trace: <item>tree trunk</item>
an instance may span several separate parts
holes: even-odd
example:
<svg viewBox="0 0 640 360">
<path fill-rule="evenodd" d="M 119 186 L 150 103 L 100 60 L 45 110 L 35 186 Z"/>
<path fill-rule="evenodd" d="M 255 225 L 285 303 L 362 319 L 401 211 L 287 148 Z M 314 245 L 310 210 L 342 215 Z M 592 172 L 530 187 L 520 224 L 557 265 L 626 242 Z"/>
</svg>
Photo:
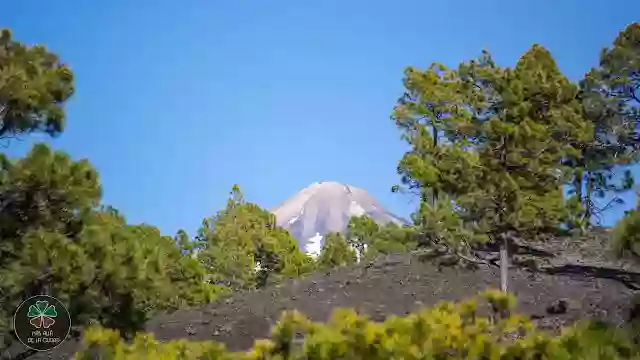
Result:
<svg viewBox="0 0 640 360">
<path fill-rule="evenodd" d="M 508 238 L 505 234 L 501 235 L 502 239 L 500 246 L 500 269 L 501 287 L 501 291 L 507 292 L 508 284 L 508 268 L 509 264 L 508 253 Z"/>
<path fill-rule="evenodd" d="M 591 196 L 593 188 L 593 176 L 589 171 L 587 174 L 587 179 L 585 195 L 585 212 L 583 217 L 582 226 L 582 231 L 585 232 L 589 227 L 591 223 L 591 219 L 593 211 L 593 205 L 591 202 Z"/>
<path fill-rule="evenodd" d="M 356 259 L 359 264 L 364 254 L 364 243 L 360 242 L 357 245 L 356 252 L 357 250 L 357 257 Z"/>
<path fill-rule="evenodd" d="M 438 147 L 438 142 L 439 132 L 437 127 L 434 123 L 432 126 L 433 143 L 434 147 Z M 431 200 L 431 206 L 435 209 L 436 204 L 438 200 L 438 190 L 434 188 L 432 189 Z"/>
<path fill-rule="evenodd" d="M 577 169 L 575 175 L 573 182 L 573 184 L 576 196 L 582 204 L 583 196 L 583 170 L 581 169 Z"/>
<path fill-rule="evenodd" d="M 508 282 L 508 268 L 509 264 L 508 253 L 508 234 L 503 230 L 504 228 L 503 217 L 504 213 L 508 207 L 506 198 L 507 194 L 502 194 L 499 204 L 500 204 L 500 210 L 498 213 L 498 222 L 499 226 L 503 227 L 500 232 L 501 241 L 500 242 L 500 267 L 501 287 L 501 291 L 507 292 Z M 500 155 L 502 167 L 504 171 L 508 171 L 507 162 L 507 138 L 503 134 L 502 139 L 501 153 Z"/>
</svg>

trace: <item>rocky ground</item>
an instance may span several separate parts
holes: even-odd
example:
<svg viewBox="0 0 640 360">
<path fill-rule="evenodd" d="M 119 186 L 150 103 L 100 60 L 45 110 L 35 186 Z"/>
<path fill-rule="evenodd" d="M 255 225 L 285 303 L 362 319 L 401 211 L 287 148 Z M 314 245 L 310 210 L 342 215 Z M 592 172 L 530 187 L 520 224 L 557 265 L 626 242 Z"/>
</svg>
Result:
<svg viewBox="0 0 640 360">
<path fill-rule="evenodd" d="M 283 310 L 297 309 L 317 321 L 325 321 L 336 307 L 354 308 L 376 320 L 381 320 L 392 314 L 402 315 L 443 300 L 459 300 L 472 296 L 486 288 L 499 286 L 499 274 L 497 268 L 486 268 L 474 271 L 451 267 L 440 267 L 415 255 L 400 254 L 387 256 L 370 263 L 357 265 L 286 282 L 263 290 L 239 293 L 202 308 L 180 311 L 155 317 L 148 325 L 148 329 L 162 340 L 182 338 L 194 340 L 213 340 L 223 343 L 231 350 L 244 350 L 250 347 L 255 339 L 268 337 L 270 328 Z M 590 263 L 583 261 L 555 263 L 536 274 L 524 269 L 511 269 L 508 289 L 518 297 L 518 311 L 532 316 L 541 327 L 553 329 L 565 324 L 588 318 L 600 318 L 619 324 L 625 320 L 630 299 L 638 291 L 633 288 L 640 283 L 640 273 L 603 260 L 594 260 Z M 52 352 L 36 354 L 28 359 L 68 359 L 78 344 L 69 340 Z M 569 307 L 562 314 L 551 314 L 548 307 L 565 300 Z M 604 265 L 616 265 L 612 269 Z"/>
</svg>

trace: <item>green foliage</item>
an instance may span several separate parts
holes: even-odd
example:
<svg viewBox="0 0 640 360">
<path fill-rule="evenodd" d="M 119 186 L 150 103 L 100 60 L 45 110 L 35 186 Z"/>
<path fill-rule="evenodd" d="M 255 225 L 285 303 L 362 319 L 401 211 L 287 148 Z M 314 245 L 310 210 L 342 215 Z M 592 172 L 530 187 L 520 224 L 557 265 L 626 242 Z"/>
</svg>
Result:
<svg viewBox="0 0 640 360">
<path fill-rule="evenodd" d="M 396 225 L 395 223 L 389 223 L 380 227 L 379 230 L 372 239 L 371 244 L 367 247 L 364 258 L 371 259 L 381 254 L 399 253 L 411 251 L 417 247 L 417 235 L 416 231 L 413 227 Z"/>
<path fill-rule="evenodd" d="M 51 294 L 68 304 L 74 323 L 78 325 L 95 323 L 122 331 L 124 336 L 129 336 L 142 327 L 148 317 L 156 310 L 205 303 L 214 300 L 219 292 L 218 288 L 203 282 L 203 273 L 190 257 L 183 257 L 170 238 L 161 236 L 156 228 L 145 225 L 127 225 L 122 219 L 105 212 L 95 212 L 84 218 L 82 231 L 72 238 L 60 233 L 38 230 L 29 233 L 21 239 L 24 245 L 17 259 L 4 265 L 0 270 L 3 281 L 2 287 L 3 293 L 13 295 L 4 297 L 4 303 L 15 306 L 26 297 L 42 293 Z"/>
<path fill-rule="evenodd" d="M 380 230 L 378 224 L 370 217 L 366 215 L 356 216 L 351 217 L 347 227 L 346 239 L 348 244 L 355 248 L 360 254 L 364 253 L 365 246 L 370 246 L 373 240 L 373 238 Z"/>
<path fill-rule="evenodd" d="M 266 237 L 262 238 L 258 247 L 257 257 L 260 267 L 257 275 L 258 281 L 258 286 L 264 286 L 271 282 L 277 282 L 286 277 L 296 277 L 305 275 L 311 273 L 314 269 L 314 263 L 312 258 L 299 250 L 298 243 L 285 229 L 277 227 L 270 231 Z"/>
<path fill-rule="evenodd" d="M 96 171 L 86 160 L 74 161 L 62 152 L 55 152 L 44 145 L 37 145 L 23 159 L 11 160 L 5 157 L 0 158 L 0 280 L 0 290 L 3 306 L 0 310 L 0 338 L 6 339 L 0 348 L 9 345 L 12 310 L 25 298 L 37 294 L 51 294 L 67 304 L 75 325 L 96 324 L 115 329 L 124 337 L 130 338 L 143 327 L 146 320 L 156 312 L 208 303 L 232 289 L 266 285 L 268 279 L 274 281 L 284 277 L 301 276 L 314 270 L 314 262 L 298 249 L 297 243 L 285 230 L 276 227 L 273 215 L 253 204 L 245 202 L 239 189 L 234 187 L 227 207 L 212 219 L 206 219 L 195 242 L 182 230 L 174 238 L 161 235 L 157 228 L 144 224 L 132 225 L 115 209 L 105 206 L 99 208 L 101 189 Z M 261 265 L 256 272 L 256 262 Z"/>
<path fill-rule="evenodd" d="M 565 223 L 569 229 L 579 229 L 582 231 L 587 229 L 590 224 L 590 219 L 587 213 L 587 206 L 585 206 L 583 196 L 579 193 L 574 194 L 575 192 L 570 190 L 570 195 L 565 198 L 565 204 L 567 212 Z"/>
<path fill-rule="evenodd" d="M 13 309 L 25 298 L 39 294 L 51 294 L 68 305 L 74 325 L 95 324 L 112 327 L 128 338 L 141 328 L 147 318 L 157 310 L 200 304 L 212 301 L 225 289 L 208 283 L 205 270 L 194 256 L 194 248 L 183 232 L 175 240 L 161 235 L 156 228 L 146 225 L 129 225 L 116 209 L 109 207 L 99 208 L 102 190 L 97 172 L 87 160 L 74 161 L 65 153 L 53 150 L 43 144 L 36 144 L 24 158 L 15 160 L 0 154 L 0 303 L 0 350 L 11 344 L 11 318 Z M 35 132 L 44 132 L 53 136 L 63 131 L 65 118 L 64 105 L 74 92 L 73 73 L 43 46 L 27 46 L 13 40 L 8 29 L 0 32 L 0 139 Z"/>
<path fill-rule="evenodd" d="M 424 72 L 412 67 L 406 68 L 404 81 L 406 92 L 398 102 L 398 106 L 394 110 L 393 117 L 398 127 L 402 132 L 402 138 L 410 144 L 411 150 L 405 154 L 398 167 L 398 171 L 401 176 L 402 182 L 412 190 L 418 190 L 422 200 L 426 201 L 431 198 L 431 204 L 435 203 L 436 194 L 451 192 L 446 187 L 448 182 L 455 180 L 447 177 L 446 181 L 439 181 L 444 177 L 456 175 L 466 163 L 457 163 L 453 162 L 460 156 L 452 156 L 447 150 L 454 149 L 440 146 L 444 136 L 451 117 L 464 115 L 455 112 L 456 107 L 451 105 L 456 102 L 457 85 L 456 74 L 441 64 L 435 62 Z M 448 172 L 441 171 L 435 167 L 435 162 L 449 165 Z M 395 191 L 401 190 L 396 186 Z"/>
<path fill-rule="evenodd" d="M 640 359 L 640 352 L 627 335 L 619 330 L 602 325 L 585 323 L 574 327 L 564 329 L 560 335 L 555 336 L 539 330 L 524 316 L 513 314 L 514 298 L 498 291 L 487 291 L 482 296 L 458 303 L 445 302 L 404 317 L 391 317 L 382 323 L 374 322 L 348 309 L 337 309 L 326 324 L 312 322 L 296 311 L 284 313 L 278 323 L 272 330 L 271 340 L 257 340 L 252 349 L 246 352 L 226 352 L 222 346 L 212 342 L 189 342 L 182 340 L 160 343 L 149 334 L 140 334 L 132 344 L 124 344 L 112 331 L 96 328 L 86 331 L 84 339 L 84 349 L 75 355 L 76 360 L 89 359 L 96 355 L 105 360 L 120 360 L 146 358 L 167 359 L 313 359 L 317 360 L 348 359 L 386 360 L 393 359 Z M 295 333 L 303 333 L 304 339 L 296 344 Z"/>
<path fill-rule="evenodd" d="M 616 251 L 620 256 L 629 255 L 634 256 L 640 260 L 640 212 L 636 210 L 634 211 L 629 211 L 616 225 L 613 232 L 613 244 Z"/>
<path fill-rule="evenodd" d="M 98 174 L 87 160 L 74 161 L 67 155 L 39 143 L 22 159 L 14 160 L 0 154 L 0 318 L 0 350 L 10 343 L 12 310 L 25 298 L 37 294 L 52 294 L 68 305 L 74 325 L 96 325 L 115 329 L 92 328 L 85 333 L 85 350 L 76 357 L 89 360 L 98 352 L 103 359 L 442 359 L 446 358 L 519 359 L 640 359 L 639 351 L 625 334 L 599 324 L 580 324 L 553 336 L 537 330 L 526 318 L 513 314 L 514 299 L 502 292 L 488 291 L 481 298 L 491 306 L 483 313 L 476 298 L 459 304 L 445 303 L 406 317 L 394 317 L 379 324 L 348 310 L 337 311 L 327 325 L 313 323 L 297 312 L 286 313 L 273 330 L 272 339 L 259 341 L 248 353 L 230 353 L 214 342 L 157 342 L 151 335 L 138 333 L 133 343 L 126 343 L 120 338 L 132 339 L 154 312 L 208 303 L 229 291 L 261 287 L 279 280 L 356 262 L 356 252 L 369 258 L 431 244 L 441 245 L 462 258 L 479 243 L 501 240 L 503 248 L 516 237 L 525 238 L 565 225 L 585 229 L 599 210 L 592 199 L 632 188 L 631 172 L 616 173 L 620 168 L 638 162 L 640 107 L 640 23 L 634 23 L 621 32 L 612 46 L 602 52 L 599 66 L 590 70 L 578 87 L 562 75 L 548 51 L 536 44 L 511 68 L 498 67 L 486 51 L 480 58 L 451 69 L 437 62 L 424 71 L 408 67 L 404 81 L 406 91 L 394 111 L 394 119 L 410 149 L 397 165 L 404 187 L 420 196 L 420 206 L 413 216 L 415 226 L 379 225 L 366 215 L 350 219 L 346 239 L 339 233 L 325 234 L 323 249 L 316 263 L 299 249 L 296 240 L 285 230 L 276 226 L 275 215 L 245 200 L 237 184 L 233 186 L 226 208 L 204 221 L 194 240 L 181 230 L 172 239 L 148 224 L 131 225 L 116 209 L 101 205 L 101 187 Z M 64 105 L 74 92 L 73 73 L 43 46 L 27 46 L 13 40 L 9 30 L 0 30 L 0 139 L 35 132 L 57 135 L 64 130 Z M 640 257 L 640 211 L 629 212 L 614 229 L 616 250 Z M 575 192 L 565 199 L 562 186 L 571 183 Z M 298 331 L 306 335 L 301 346 L 293 338 Z"/>
<path fill-rule="evenodd" d="M 398 168 L 404 185 L 418 193 L 423 203 L 427 202 L 429 193 L 437 192 L 440 204 L 422 205 L 416 217 L 426 239 L 443 243 L 457 252 L 485 239 L 500 243 L 503 248 L 516 237 L 528 237 L 556 228 L 567 220 L 570 214 L 562 195 L 562 187 L 571 176 L 573 170 L 564 164 L 566 159 L 580 156 L 574 145 L 592 138 L 592 126 L 583 116 L 581 104 L 578 100 L 578 87 L 561 74 L 549 52 L 539 45 L 533 45 L 518 61 L 514 68 L 499 68 L 486 51 L 478 60 L 462 63 L 455 71 L 437 63 L 424 72 L 409 68 L 406 72 L 405 84 L 410 84 L 407 95 L 400 100 L 392 116 L 411 148 L 400 161 Z M 434 136 L 436 129 L 440 135 Z"/>
<path fill-rule="evenodd" d="M 474 64 L 460 67 L 464 85 L 484 83 L 484 88 L 469 87 L 467 95 L 475 100 L 468 101 L 468 106 L 476 106 L 484 116 L 474 116 L 475 126 L 466 140 L 478 143 L 473 148 L 477 155 L 476 170 L 467 175 L 467 181 L 472 180 L 477 186 L 470 191 L 454 197 L 455 204 L 466 210 L 474 220 L 490 229 L 489 234 L 494 237 L 510 231 L 521 233 L 533 233 L 558 226 L 565 219 L 566 213 L 561 190 L 568 170 L 559 165 L 563 158 L 574 155 L 573 141 L 580 141 L 591 136 L 591 126 L 581 117 L 580 104 L 576 99 L 577 87 L 569 82 L 559 71 L 548 51 L 536 45 L 521 57 L 514 69 L 502 69 L 498 72 L 493 66 L 487 76 L 477 76 Z M 481 99 L 480 104 L 474 99 Z"/>
<path fill-rule="evenodd" d="M 198 256 L 211 275 L 214 281 L 223 283 L 232 289 L 242 289 L 265 286 L 270 278 L 277 279 L 282 276 L 300 276 L 313 270 L 312 260 L 299 250 L 297 243 L 288 232 L 276 226 L 274 215 L 254 204 L 245 202 L 239 187 L 235 184 L 230 195 L 227 207 L 211 218 L 204 221 L 196 240 L 201 249 Z"/>
<path fill-rule="evenodd" d="M 180 250 L 173 238 L 162 236 L 156 228 L 146 225 L 129 225 L 115 209 L 108 207 L 96 208 L 100 201 L 101 189 L 96 171 L 86 160 L 74 161 L 67 155 L 41 144 L 35 146 L 24 158 L 17 160 L 1 158 L 0 175 L 0 293 L 3 306 L 0 310 L 0 337 L 6 341 L 0 347 L 6 346 L 12 312 L 23 299 L 38 294 L 49 294 L 55 296 L 68 305 L 75 325 L 95 323 L 114 328 L 129 336 L 142 327 L 147 317 L 157 310 L 211 302 L 220 292 L 219 287 L 205 283 L 204 270 L 196 259 Z"/>
<path fill-rule="evenodd" d="M 631 145 L 627 141 L 637 141 L 637 133 L 633 127 L 640 119 L 640 96 L 638 92 L 640 88 L 640 77 L 637 72 L 640 67 L 640 22 L 635 22 L 619 33 L 612 47 L 603 49 L 600 58 L 600 64 L 588 73 L 582 83 L 584 91 L 583 97 L 586 105 L 586 110 L 592 118 L 607 122 L 615 121 L 620 128 L 614 134 L 617 138 L 607 145 Z M 626 150 L 621 148 L 617 150 Z"/>
<path fill-rule="evenodd" d="M 611 48 L 604 49 L 600 57 L 600 64 L 589 71 L 581 82 L 579 96 L 585 117 L 592 123 L 594 130 L 593 137 L 583 142 L 576 142 L 574 145 L 581 155 L 567 159 L 569 165 L 575 169 L 572 184 L 572 190 L 583 205 L 583 211 L 579 213 L 582 228 L 586 228 L 594 217 L 599 220 L 600 213 L 623 201 L 616 194 L 632 188 L 634 180 L 630 171 L 623 168 L 637 162 L 637 151 L 640 144 L 637 127 L 640 121 L 640 75 L 640 23 L 633 23 L 621 32 Z M 610 194 L 614 199 L 599 207 L 594 199 L 603 199 Z"/>
<path fill-rule="evenodd" d="M 383 254 L 406 252 L 416 248 L 416 233 L 414 227 L 400 226 L 392 222 L 383 225 L 379 225 L 370 217 L 366 215 L 361 216 L 353 216 L 348 223 L 346 237 L 347 243 L 359 254 L 360 258 L 371 259 Z"/>
<path fill-rule="evenodd" d="M 180 308 L 210 303 L 217 299 L 219 296 L 228 294 L 228 289 L 224 287 L 211 284 L 209 274 L 193 252 L 193 245 L 190 241 L 186 246 L 178 246 L 178 252 L 169 247 L 170 252 L 171 266 L 168 272 L 169 279 L 172 284 L 173 297 L 165 307 Z M 186 241 L 186 232 L 177 236 L 181 237 L 182 242 Z"/>
<path fill-rule="evenodd" d="M 0 154 L 0 237 L 3 241 L 0 245 L 0 263 L 4 263 L 20 251 L 22 237 L 32 230 L 42 229 L 69 234 L 77 233 L 80 229 L 78 222 L 78 214 L 85 213 L 100 203 L 101 190 L 97 173 L 87 160 L 73 161 L 66 153 L 53 151 L 45 144 L 38 144 L 22 159 L 13 161 Z"/>
<path fill-rule="evenodd" d="M 63 106 L 74 92 L 74 79 L 73 74 L 67 66 L 61 63 L 56 54 L 50 52 L 43 46 L 27 46 L 13 39 L 10 30 L 2 29 L 0 33 L 0 139 L 31 132 L 41 131 L 51 135 L 55 135 L 63 131 L 65 116 Z"/>
<path fill-rule="evenodd" d="M 452 203 L 446 196 L 445 198 L 435 204 L 435 207 L 425 202 L 421 202 L 419 209 L 413 216 L 414 225 L 421 231 L 419 239 L 421 246 L 440 245 L 445 246 L 453 252 L 464 253 L 468 252 L 472 246 L 486 241 L 488 239 L 483 232 L 473 228 L 472 225 L 464 222 L 459 213 L 456 212 Z"/>
<path fill-rule="evenodd" d="M 168 360 L 207 359 L 236 359 L 240 358 L 224 352 L 224 346 L 211 342 L 189 342 L 185 340 L 174 341 L 167 343 L 161 343 L 154 339 L 153 334 L 138 334 L 131 344 L 123 343 L 117 331 L 93 327 L 84 332 L 84 343 L 88 349 L 75 355 L 74 360 L 86 360 L 95 359 L 97 354 L 100 359 L 125 360 L 150 359 Z"/>
<path fill-rule="evenodd" d="M 222 221 L 216 224 L 215 230 L 212 226 L 213 221 L 205 220 L 197 236 L 197 240 L 201 249 L 198 254 L 198 258 L 211 276 L 211 281 L 228 287 L 231 289 L 239 289 L 255 286 L 255 274 L 254 269 L 256 262 L 251 248 L 247 244 L 237 243 L 233 243 L 234 238 L 231 236 L 243 236 L 243 232 L 237 232 L 237 234 L 228 234 L 234 230 L 233 223 L 229 224 Z"/>
<path fill-rule="evenodd" d="M 317 260 L 318 266 L 325 269 L 352 264 L 356 262 L 356 252 L 351 248 L 341 233 L 329 233 L 324 235 L 324 243 L 320 254 Z"/>
<path fill-rule="evenodd" d="M 297 240 L 290 235 L 287 231 L 281 228 L 276 228 L 273 232 L 274 240 L 273 242 L 275 245 L 272 251 L 278 255 L 278 265 L 274 275 L 277 277 L 296 277 L 306 275 L 312 273 L 315 269 L 315 264 L 313 259 L 299 249 Z"/>
</svg>

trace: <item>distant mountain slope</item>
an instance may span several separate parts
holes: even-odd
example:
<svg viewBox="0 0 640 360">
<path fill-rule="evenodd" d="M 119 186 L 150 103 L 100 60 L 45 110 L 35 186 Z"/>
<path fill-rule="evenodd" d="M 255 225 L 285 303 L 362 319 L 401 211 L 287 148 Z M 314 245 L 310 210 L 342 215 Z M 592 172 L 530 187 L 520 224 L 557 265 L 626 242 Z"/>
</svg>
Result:
<svg viewBox="0 0 640 360">
<path fill-rule="evenodd" d="M 323 235 L 329 232 L 344 232 L 352 216 L 368 215 L 375 221 L 381 224 L 392 222 L 402 225 L 405 221 L 389 212 L 371 195 L 365 190 L 349 185 L 332 182 L 315 183 L 304 189 L 275 208 L 271 210 L 276 216 L 278 225 L 287 229 L 299 242 L 301 249 L 313 254 L 319 252 Z"/>
</svg>

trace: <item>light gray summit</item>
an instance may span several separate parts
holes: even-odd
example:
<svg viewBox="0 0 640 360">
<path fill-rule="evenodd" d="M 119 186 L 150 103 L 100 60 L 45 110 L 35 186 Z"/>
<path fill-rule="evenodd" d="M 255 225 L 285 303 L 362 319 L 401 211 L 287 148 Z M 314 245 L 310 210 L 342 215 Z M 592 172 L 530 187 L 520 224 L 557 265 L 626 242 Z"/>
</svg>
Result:
<svg viewBox="0 0 640 360">
<path fill-rule="evenodd" d="M 376 223 L 385 224 L 391 222 L 402 224 L 403 220 L 387 211 L 376 199 L 365 190 L 350 185 L 333 182 L 323 182 L 312 184 L 271 210 L 276 216 L 278 225 L 288 230 L 298 241 L 301 249 L 311 254 L 317 254 L 322 246 L 322 236 L 329 232 L 345 232 L 349 221 L 352 216 L 369 215 Z"/>
</svg>

